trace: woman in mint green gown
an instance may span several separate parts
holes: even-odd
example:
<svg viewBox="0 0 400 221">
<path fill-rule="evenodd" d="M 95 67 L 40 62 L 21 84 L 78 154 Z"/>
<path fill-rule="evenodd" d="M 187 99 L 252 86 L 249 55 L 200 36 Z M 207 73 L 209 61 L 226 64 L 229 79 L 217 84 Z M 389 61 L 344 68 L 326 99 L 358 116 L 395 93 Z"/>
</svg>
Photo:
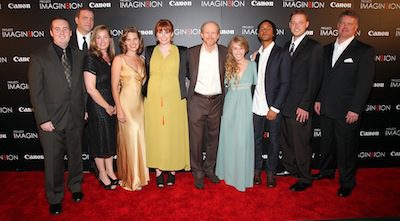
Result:
<svg viewBox="0 0 400 221">
<path fill-rule="evenodd" d="M 252 103 L 251 86 L 255 84 L 257 80 L 257 74 L 255 62 L 245 59 L 245 55 L 249 49 L 247 40 L 241 36 L 236 36 L 229 42 L 227 60 L 225 65 L 226 69 L 226 75 L 225 84 L 227 88 L 227 92 L 225 97 L 221 122 L 219 143 L 216 167 L 216 175 L 227 184 L 233 186 L 240 191 L 245 191 L 246 188 L 253 186 L 254 166 L 254 137 L 253 124 Z"/>
</svg>

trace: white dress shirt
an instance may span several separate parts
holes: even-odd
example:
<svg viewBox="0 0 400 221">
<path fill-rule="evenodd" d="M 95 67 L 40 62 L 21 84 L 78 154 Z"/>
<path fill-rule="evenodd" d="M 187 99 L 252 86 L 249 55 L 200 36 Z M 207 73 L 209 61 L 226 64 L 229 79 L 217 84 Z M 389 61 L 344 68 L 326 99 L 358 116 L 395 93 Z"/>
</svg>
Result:
<svg viewBox="0 0 400 221">
<path fill-rule="evenodd" d="M 84 43 L 83 37 L 86 37 L 86 42 L 89 50 L 90 46 L 90 42 L 91 32 L 90 32 L 86 35 L 85 36 L 81 34 L 78 30 L 77 28 L 76 30 L 76 34 L 78 46 L 80 50 L 83 50 L 83 41 Z"/>
<path fill-rule="evenodd" d="M 294 41 L 294 36 L 292 36 L 291 43 L 292 44 L 294 44 L 294 48 L 293 53 L 294 53 L 299 45 L 306 35 L 306 31 L 305 33 L 295 40 Z"/>
<path fill-rule="evenodd" d="M 222 93 L 220 76 L 219 67 L 219 63 L 218 46 L 216 45 L 214 49 L 209 53 L 202 44 L 200 52 L 199 64 L 198 75 L 196 85 L 194 91 L 200 94 L 205 95 L 216 95 Z"/>
<path fill-rule="evenodd" d="M 258 66 L 257 85 L 256 84 L 253 100 L 253 105 L 252 112 L 260 116 L 266 116 L 267 113 L 269 109 L 269 106 L 267 102 L 265 91 L 265 72 L 268 60 L 272 50 L 275 44 L 273 41 L 272 43 L 265 48 L 265 50 L 262 45 L 257 52 L 260 54 Z M 279 114 L 279 110 L 273 107 L 270 108 L 275 112 Z"/>
<path fill-rule="evenodd" d="M 332 66 L 330 67 L 333 67 L 340 56 L 347 47 L 355 37 L 354 36 L 346 40 L 340 44 L 339 45 L 338 40 L 337 38 L 334 44 L 334 48 L 332 58 Z"/>
</svg>

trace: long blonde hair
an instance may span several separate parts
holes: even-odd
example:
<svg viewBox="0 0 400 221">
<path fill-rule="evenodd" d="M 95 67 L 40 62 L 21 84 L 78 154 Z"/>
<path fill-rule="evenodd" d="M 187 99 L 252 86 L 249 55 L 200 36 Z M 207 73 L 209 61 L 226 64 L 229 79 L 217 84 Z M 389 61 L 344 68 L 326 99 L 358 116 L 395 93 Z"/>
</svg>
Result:
<svg viewBox="0 0 400 221">
<path fill-rule="evenodd" d="M 233 79 L 234 79 L 236 84 L 238 83 L 239 65 L 238 63 L 235 59 L 232 51 L 233 43 L 239 44 L 240 46 L 241 47 L 245 49 L 245 54 L 247 54 L 249 50 L 249 46 L 248 42 L 245 37 L 237 35 L 232 38 L 228 45 L 228 51 L 225 64 L 225 68 L 226 70 L 225 75 L 225 79 L 226 79 L 228 83 Z"/>
<path fill-rule="evenodd" d="M 93 29 L 90 41 L 90 47 L 89 51 L 93 54 L 100 58 L 102 58 L 102 54 L 100 50 L 98 48 L 96 44 L 96 38 L 99 32 L 104 31 L 106 31 L 108 34 L 110 38 L 110 42 L 109 46 L 107 50 L 108 55 L 111 61 L 112 61 L 115 56 L 115 48 L 113 39 L 110 33 L 110 29 L 107 26 L 103 25 L 98 25 Z"/>
</svg>

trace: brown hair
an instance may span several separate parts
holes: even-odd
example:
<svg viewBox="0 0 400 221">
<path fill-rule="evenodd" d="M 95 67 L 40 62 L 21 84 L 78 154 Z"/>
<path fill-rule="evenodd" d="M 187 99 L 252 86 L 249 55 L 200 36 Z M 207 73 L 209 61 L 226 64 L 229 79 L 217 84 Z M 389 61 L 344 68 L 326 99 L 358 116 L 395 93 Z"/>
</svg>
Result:
<svg viewBox="0 0 400 221">
<path fill-rule="evenodd" d="M 172 32 L 173 34 L 174 29 L 173 25 L 171 21 L 167 19 L 160 19 L 156 24 L 154 30 L 154 35 L 156 36 L 157 33 L 162 31 L 166 31 L 166 32 L 170 33 Z"/>
<path fill-rule="evenodd" d="M 110 33 L 110 29 L 107 26 L 103 25 L 98 25 L 93 29 L 90 41 L 90 45 L 89 52 L 95 55 L 100 58 L 102 57 L 102 53 L 101 52 L 98 48 L 96 44 L 96 38 L 101 31 L 106 31 L 108 34 L 110 38 L 109 39 L 109 46 L 107 50 L 108 55 L 111 61 L 112 61 L 115 56 L 115 48 L 113 39 Z"/>
<path fill-rule="evenodd" d="M 139 47 L 137 51 L 137 53 L 138 55 L 142 53 L 144 45 L 142 36 L 138 29 L 137 28 L 132 26 L 133 27 L 128 27 L 123 30 L 123 33 L 120 38 L 119 42 L 119 46 L 122 52 L 122 53 L 126 53 L 127 51 L 126 43 L 125 42 L 129 33 L 136 33 L 139 39 Z"/>
</svg>

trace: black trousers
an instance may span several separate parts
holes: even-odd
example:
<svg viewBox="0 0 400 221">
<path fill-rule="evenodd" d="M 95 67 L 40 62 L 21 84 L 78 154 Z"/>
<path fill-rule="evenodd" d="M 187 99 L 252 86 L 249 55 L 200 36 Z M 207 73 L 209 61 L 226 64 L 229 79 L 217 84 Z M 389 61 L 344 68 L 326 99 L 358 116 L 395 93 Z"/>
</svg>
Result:
<svg viewBox="0 0 400 221">
<path fill-rule="evenodd" d="M 312 125 L 311 118 L 304 123 L 300 123 L 294 118 L 290 118 L 284 116 L 282 122 L 281 129 L 282 127 L 282 155 L 283 153 L 282 163 L 285 169 L 291 173 L 299 176 L 299 181 L 304 183 L 311 184 L 312 180 L 311 171 L 311 161 L 312 149 L 311 145 Z"/>
<path fill-rule="evenodd" d="M 320 173 L 323 175 L 329 175 L 335 173 L 335 157 L 339 172 L 339 181 L 342 187 L 354 188 L 356 184 L 356 180 L 355 178 L 357 169 L 356 165 L 358 145 L 359 129 L 359 121 L 352 124 L 345 123 L 345 118 L 341 119 L 334 119 L 327 116 L 321 116 L 320 120 L 321 126 L 321 143 L 320 147 L 321 157 L 320 167 L 321 167 Z"/>
<path fill-rule="evenodd" d="M 45 184 L 46 194 L 49 204 L 54 204 L 61 203 L 64 195 L 64 153 L 67 152 L 68 162 L 68 178 L 67 182 L 68 188 L 71 192 L 78 192 L 82 191 L 81 186 L 83 178 L 82 147 L 82 139 L 83 127 L 71 128 L 63 130 L 57 130 L 50 132 L 39 130 L 40 140 L 44 152 L 45 174 Z"/>
<path fill-rule="evenodd" d="M 263 160 L 262 155 L 262 151 L 264 140 L 263 138 L 265 130 L 267 130 L 269 135 L 269 142 L 267 146 L 267 155 L 268 155 L 266 163 L 266 168 L 267 172 L 276 173 L 277 168 L 279 160 L 280 141 L 281 131 L 280 126 L 282 117 L 279 113 L 275 120 L 271 121 L 267 120 L 265 116 L 260 116 L 256 114 L 253 114 L 254 133 L 255 143 L 255 171 L 258 172 L 262 170 Z"/>
</svg>

